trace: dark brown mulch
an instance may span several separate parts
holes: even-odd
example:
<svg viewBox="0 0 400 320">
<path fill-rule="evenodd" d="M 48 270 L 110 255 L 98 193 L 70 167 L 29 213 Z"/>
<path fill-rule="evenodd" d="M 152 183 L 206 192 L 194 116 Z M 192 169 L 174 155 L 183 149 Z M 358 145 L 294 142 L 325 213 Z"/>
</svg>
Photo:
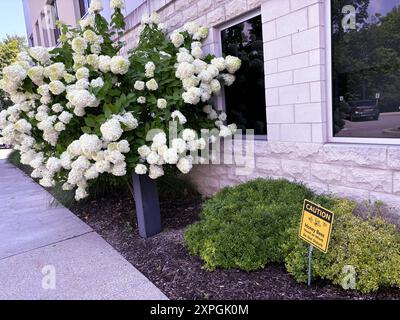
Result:
<svg viewBox="0 0 400 320">
<path fill-rule="evenodd" d="M 72 206 L 71 210 L 84 220 L 131 263 L 146 276 L 171 299 L 312 299 L 400 299 L 400 290 L 394 289 L 382 290 L 375 294 L 363 295 L 354 292 L 348 291 L 318 280 L 309 290 L 306 285 L 296 283 L 282 265 L 271 265 L 260 271 L 250 273 L 236 270 L 218 270 L 214 272 L 203 271 L 201 260 L 188 254 L 183 245 L 183 235 L 185 227 L 197 220 L 202 204 L 202 199 L 195 197 L 187 197 L 180 200 L 161 200 L 162 215 L 164 231 L 159 235 L 147 240 L 143 240 L 138 236 L 136 227 L 134 203 L 130 195 L 121 195 L 117 197 L 111 197 Z"/>
</svg>

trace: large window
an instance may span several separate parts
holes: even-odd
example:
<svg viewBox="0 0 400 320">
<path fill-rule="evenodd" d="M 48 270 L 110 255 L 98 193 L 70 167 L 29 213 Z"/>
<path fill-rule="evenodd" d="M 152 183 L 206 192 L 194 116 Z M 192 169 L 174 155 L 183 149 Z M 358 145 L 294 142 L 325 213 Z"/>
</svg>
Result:
<svg viewBox="0 0 400 320">
<path fill-rule="evenodd" d="M 59 19 L 58 9 L 57 4 L 57 0 L 53 0 L 51 3 L 52 8 L 52 12 L 54 19 L 54 35 L 55 43 L 57 46 L 61 33 L 59 28 L 57 28 L 56 23 Z"/>
<path fill-rule="evenodd" d="M 400 0 L 368 0 L 364 1 L 356 0 L 331 0 L 332 22 L 332 80 L 333 99 L 332 103 L 333 111 L 333 137 L 372 138 L 400 138 Z"/>
<path fill-rule="evenodd" d="M 35 32 L 37 41 L 37 45 L 41 46 L 42 44 L 40 32 L 39 25 L 39 24 L 38 20 L 35 24 Z"/>
<path fill-rule="evenodd" d="M 90 6 L 90 1 L 92 0 L 79 0 L 79 6 L 81 17 L 85 16 L 88 11 Z"/>
<path fill-rule="evenodd" d="M 267 135 L 265 90 L 263 48 L 261 16 L 257 16 L 225 29 L 221 33 L 223 54 L 237 56 L 242 60 L 242 67 L 236 75 L 237 79 L 233 85 L 225 88 L 225 97 L 226 109 L 229 123 L 236 123 L 241 130 L 254 129 L 257 135 Z"/>
</svg>

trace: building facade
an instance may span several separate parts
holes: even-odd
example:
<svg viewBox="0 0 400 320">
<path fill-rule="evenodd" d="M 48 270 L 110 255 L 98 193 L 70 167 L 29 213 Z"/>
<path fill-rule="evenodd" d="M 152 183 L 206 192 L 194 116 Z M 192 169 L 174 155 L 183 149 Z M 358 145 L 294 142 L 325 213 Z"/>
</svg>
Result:
<svg viewBox="0 0 400 320">
<path fill-rule="evenodd" d="M 239 124 L 240 129 L 255 129 L 255 169 L 248 175 L 238 174 L 236 165 L 202 165 L 195 168 L 191 177 L 202 193 L 209 195 L 226 186 L 238 184 L 257 177 L 285 178 L 304 182 L 320 193 L 329 192 L 359 200 L 381 200 L 394 207 L 400 207 L 400 137 L 398 133 L 400 122 L 400 79 L 397 75 L 400 64 L 400 41 L 396 35 L 400 21 L 400 0 L 356 1 L 310 0 L 152 0 L 135 2 L 127 0 L 128 9 L 126 13 L 127 28 L 124 39 L 127 43 L 126 52 L 137 42 L 140 19 L 144 13 L 157 11 L 170 30 L 181 27 L 184 23 L 194 20 L 211 28 L 210 34 L 205 44 L 208 53 L 223 54 L 237 53 L 244 62 L 244 69 L 238 77 L 235 90 L 225 90 L 223 98 L 216 101 L 218 108 L 228 111 L 228 120 Z M 41 14 L 30 8 L 31 21 L 35 23 Z M 77 18 L 76 10 L 69 9 L 76 14 L 63 12 L 72 21 Z M 35 24 L 30 24 L 28 35 L 35 32 Z M 46 1 L 30 1 L 26 4 Z"/>
</svg>

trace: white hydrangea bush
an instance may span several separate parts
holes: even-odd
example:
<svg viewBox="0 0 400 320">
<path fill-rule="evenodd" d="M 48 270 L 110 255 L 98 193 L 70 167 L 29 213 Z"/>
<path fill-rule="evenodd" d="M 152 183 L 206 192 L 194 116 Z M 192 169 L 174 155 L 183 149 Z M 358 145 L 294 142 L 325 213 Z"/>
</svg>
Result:
<svg viewBox="0 0 400 320">
<path fill-rule="evenodd" d="M 131 51 L 128 58 L 118 55 L 123 43 L 111 41 L 116 34 L 108 30 L 116 30 L 121 36 L 125 25 L 122 12 L 124 1 L 111 0 L 111 7 L 114 11 L 110 26 L 101 15 L 103 4 L 98 0 L 92 0 L 88 15 L 80 23 L 80 27 L 72 29 L 62 25 L 61 46 L 51 50 L 41 47 L 30 48 L 27 53 L 20 54 L 16 62 L 4 69 L 0 86 L 15 104 L 0 113 L 1 144 L 11 145 L 21 153 L 21 163 L 32 168 L 32 177 L 45 187 L 54 187 L 56 183 L 62 184 L 63 190 L 74 190 L 77 201 L 88 197 L 88 188 L 100 175 L 127 176 L 132 172 L 155 179 L 164 175 L 166 168 L 173 168 L 184 174 L 189 173 L 195 163 L 202 163 L 205 159 L 195 156 L 217 140 L 216 134 L 226 138 L 236 131 L 236 125 L 225 125 L 227 114 L 218 112 L 210 104 L 211 98 L 220 92 L 223 85 L 230 85 L 236 80 L 234 75 L 241 65 L 241 61 L 235 57 L 216 58 L 203 53 L 202 42 L 208 35 L 208 29 L 191 22 L 167 36 L 166 29 L 155 13 L 142 19 L 142 29 L 140 39 L 135 49 Z M 214 130 L 214 135 L 204 138 L 200 134 L 203 129 Z M 177 128 L 178 136 L 170 136 L 171 123 Z"/>
</svg>

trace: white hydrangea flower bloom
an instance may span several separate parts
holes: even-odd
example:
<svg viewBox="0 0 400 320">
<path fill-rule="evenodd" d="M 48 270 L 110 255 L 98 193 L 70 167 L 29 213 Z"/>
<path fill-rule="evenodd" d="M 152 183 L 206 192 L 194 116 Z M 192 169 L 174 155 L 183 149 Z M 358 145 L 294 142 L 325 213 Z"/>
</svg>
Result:
<svg viewBox="0 0 400 320">
<path fill-rule="evenodd" d="M 190 89 L 190 88 L 197 87 L 199 85 L 200 81 L 196 76 L 191 76 L 193 77 L 183 79 L 182 82 L 183 87 L 186 91 Z"/>
<path fill-rule="evenodd" d="M 3 77 L 6 81 L 10 81 L 14 82 L 18 84 L 24 80 L 27 76 L 27 72 L 24 68 L 17 64 L 14 64 L 3 68 L 2 73 L 3 73 Z"/>
<path fill-rule="evenodd" d="M 134 89 L 139 91 L 143 91 L 145 87 L 145 82 L 141 81 L 136 81 L 134 85 Z"/>
<path fill-rule="evenodd" d="M 181 50 L 177 55 L 177 61 L 178 63 L 182 63 L 185 62 L 190 63 L 194 62 L 195 59 L 194 59 L 193 55 L 185 51 L 187 49 L 183 50 L 181 48 Z"/>
<path fill-rule="evenodd" d="M 133 130 L 137 128 L 139 124 L 137 119 L 133 116 L 133 114 L 129 112 L 130 113 L 125 113 L 121 118 L 120 116 L 119 121 L 123 123 L 125 126 L 127 131 Z"/>
<path fill-rule="evenodd" d="M 143 14 L 141 21 L 142 25 L 147 25 L 145 24 L 151 25 L 153 24 L 158 25 L 160 23 L 160 19 L 158 14 L 155 12 L 153 12 L 149 17 L 147 14 Z"/>
<path fill-rule="evenodd" d="M 95 43 L 91 45 L 90 48 L 91 53 L 94 54 L 99 55 L 101 52 L 101 45 L 99 43 Z"/>
<path fill-rule="evenodd" d="M 142 96 L 140 96 L 139 98 L 138 96 L 137 102 L 140 104 L 145 104 L 146 102 L 146 97 Z"/>
<path fill-rule="evenodd" d="M 199 103 L 200 102 L 201 96 L 202 93 L 200 89 L 196 87 L 192 87 L 186 92 L 182 94 L 182 97 L 185 103 L 195 105 Z"/>
<path fill-rule="evenodd" d="M 159 109 L 163 109 L 167 108 L 168 104 L 166 99 L 160 98 L 162 99 L 158 99 L 157 102 L 157 106 Z"/>
<path fill-rule="evenodd" d="M 194 35 L 199 30 L 199 26 L 197 22 L 190 22 L 186 23 L 183 27 L 183 29 L 189 33 L 190 35 Z"/>
<path fill-rule="evenodd" d="M 232 124 L 228 125 L 228 127 L 231 131 L 232 134 L 235 134 L 237 132 L 237 128 L 238 129 L 236 124 Z"/>
<path fill-rule="evenodd" d="M 50 63 L 50 54 L 47 48 L 38 46 L 40 47 L 33 47 L 28 49 L 28 52 L 30 56 L 41 64 L 44 65 L 48 65 L 46 64 Z"/>
<path fill-rule="evenodd" d="M 87 63 L 95 69 L 97 70 L 99 67 L 99 56 L 96 54 L 91 54 L 89 55 L 88 55 L 86 59 Z"/>
<path fill-rule="evenodd" d="M 54 128 L 57 132 L 61 132 L 65 130 L 66 130 L 66 128 L 65 124 L 61 122 L 57 122 L 54 127 Z"/>
<path fill-rule="evenodd" d="M 197 32 L 193 35 L 193 39 L 196 40 L 201 40 L 207 38 L 209 34 L 209 28 L 207 27 L 200 27 Z"/>
<path fill-rule="evenodd" d="M 17 60 L 20 61 L 25 61 L 29 63 L 32 63 L 32 59 L 31 58 L 28 54 L 28 53 L 24 51 L 17 53 Z"/>
<path fill-rule="evenodd" d="M 187 174 L 191 171 L 193 166 L 192 161 L 189 157 L 185 157 L 180 159 L 177 165 L 177 167 L 183 174 Z"/>
<path fill-rule="evenodd" d="M 238 58 L 230 55 L 225 58 L 226 68 L 229 73 L 233 74 L 239 70 L 241 66 L 241 60 Z"/>
<path fill-rule="evenodd" d="M 218 58 L 215 58 L 211 60 L 211 64 L 217 68 L 220 72 L 224 71 L 226 68 L 226 66 L 225 59 L 222 57 Z"/>
<path fill-rule="evenodd" d="M 176 77 L 181 80 L 188 78 L 190 78 L 194 75 L 196 70 L 194 65 L 190 63 L 186 62 L 185 62 L 178 64 L 178 67 L 176 71 Z"/>
<path fill-rule="evenodd" d="M 109 172 L 111 168 L 111 163 L 109 161 L 105 160 L 100 160 L 95 163 L 96 170 L 100 173 L 102 173 Z"/>
<path fill-rule="evenodd" d="M 69 124 L 69 123 L 72 119 L 73 118 L 73 114 L 70 113 L 66 111 L 64 111 L 58 116 L 60 117 L 58 117 L 61 122 L 65 124 Z"/>
<path fill-rule="evenodd" d="M 143 158 L 145 158 L 151 153 L 151 149 L 147 146 L 145 145 L 143 146 L 139 148 L 138 147 L 138 151 L 139 155 Z"/>
<path fill-rule="evenodd" d="M 86 180 L 93 180 L 98 178 L 99 174 L 99 172 L 97 170 L 95 165 L 92 165 L 90 168 L 85 171 L 84 176 Z"/>
<path fill-rule="evenodd" d="M 47 66 L 43 71 L 43 75 L 51 80 L 51 81 L 58 80 L 62 79 L 65 72 L 66 72 L 65 65 L 62 63 L 54 63 L 54 64 Z"/>
<path fill-rule="evenodd" d="M 155 79 L 152 79 L 147 82 L 146 81 L 146 86 L 148 90 L 153 91 L 159 90 L 158 89 L 158 84 Z"/>
<path fill-rule="evenodd" d="M 191 52 L 191 55 L 196 59 L 201 59 L 203 56 L 203 49 L 202 51 L 201 47 L 194 47 Z"/>
<path fill-rule="evenodd" d="M 104 8 L 103 9 L 103 4 L 102 0 L 91 0 L 89 10 L 90 13 L 101 12 Z"/>
<path fill-rule="evenodd" d="M 67 93 L 66 98 L 67 96 L 67 99 L 75 109 L 83 109 L 87 107 L 97 107 L 99 102 L 93 94 L 86 90 L 79 89 L 77 90 L 73 90 Z"/>
<path fill-rule="evenodd" d="M 156 69 L 156 67 L 154 63 L 155 62 L 150 61 L 146 63 L 145 68 L 145 75 L 147 78 L 151 78 L 154 77 L 154 73 Z"/>
<path fill-rule="evenodd" d="M 90 82 L 90 86 L 94 88 L 102 88 L 104 86 L 104 82 L 102 78 L 101 77 L 97 77 L 99 78 L 94 79 Z"/>
<path fill-rule="evenodd" d="M 200 150 L 204 150 L 206 148 L 207 144 L 206 140 L 203 138 L 201 138 L 196 141 L 197 145 L 197 149 Z"/>
<path fill-rule="evenodd" d="M 58 80 L 55 80 L 50 82 L 49 87 L 50 92 L 54 95 L 59 95 L 64 92 L 66 88 L 62 82 Z"/>
<path fill-rule="evenodd" d="M 171 118 L 174 120 L 178 119 L 179 123 L 179 124 L 183 125 L 183 124 L 187 123 L 187 119 L 186 118 L 181 112 L 177 110 L 178 111 L 174 111 L 171 115 Z"/>
<path fill-rule="evenodd" d="M 81 154 L 90 159 L 98 152 L 102 149 L 103 144 L 102 142 L 97 135 L 95 135 L 83 134 L 79 139 L 81 147 Z"/>
<path fill-rule="evenodd" d="M 31 68 L 30 68 L 27 73 L 28 77 L 37 85 L 39 85 L 39 86 L 43 84 L 44 68 L 41 66 L 35 66 Z"/>
<path fill-rule="evenodd" d="M 52 157 L 51 157 L 47 160 L 46 167 L 48 171 L 53 174 L 59 172 L 62 168 L 61 162 L 58 158 Z"/>
<path fill-rule="evenodd" d="M 196 139 L 197 138 L 197 134 L 194 130 L 190 129 L 186 129 L 184 130 L 183 130 L 182 134 L 182 138 L 186 141 L 192 141 Z"/>
<path fill-rule="evenodd" d="M 207 114 L 210 114 L 213 110 L 214 112 L 213 106 L 211 105 L 207 105 L 203 107 L 203 112 Z"/>
<path fill-rule="evenodd" d="M 153 146 L 156 148 L 160 147 L 166 144 L 167 142 L 167 138 L 165 133 L 163 132 L 156 134 L 153 138 Z"/>
<path fill-rule="evenodd" d="M 150 14 L 150 19 L 151 23 L 155 24 L 156 25 L 160 24 L 160 18 L 157 12 L 153 11 L 151 15 Z"/>
<path fill-rule="evenodd" d="M 149 176 L 150 178 L 155 180 L 164 175 L 164 171 L 162 167 L 157 165 L 151 165 L 150 168 Z"/>
<path fill-rule="evenodd" d="M 157 164 L 158 162 L 160 157 L 159 154 L 153 151 L 152 150 L 146 158 L 146 160 L 150 165 Z"/>
<path fill-rule="evenodd" d="M 99 70 L 104 73 L 110 72 L 111 68 L 111 57 L 102 55 L 103 56 L 99 56 Z"/>
<path fill-rule="evenodd" d="M 167 149 L 163 154 L 163 158 L 165 162 L 165 163 L 173 165 L 178 163 L 179 157 L 176 149 L 174 148 L 169 148 L 171 149 Z"/>
<path fill-rule="evenodd" d="M 83 34 L 83 38 L 88 42 L 92 44 L 96 43 L 98 38 L 98 36 L 93 30 L 89 29 L 90 30 L 86 30 Z"/>
<path fill-rule="evenodd" d="M 212 92 L 215 93 L 219 93 L 221 90 L 221 86 L 220 82 L 216 79 L 212 80 L 210 84 Z"/>
<path fill-rule="evenodd" d="M 104 123 L 100 128 L 103 137 L 106 141 L 110 141 L 110 142 L 119 140 L 123 133 L 123 130 L 119 121 L 118 120 L 113 118 Z"/>
<path fill-rule="evenodd" d="M 227 114 L 224 112 L 223 112 L 218 116 L 220 117 L 218 117 L 220 121 L 226 121 L 227 119 Z"/>
<path fill-rule="evenodd" d="M 232 132 L 230 128 L 226 126 L 222 125 L 220 127 L 220 134 L 219 132 L 220 137 L 224 137 L 224 138 L 228 137 L 232 135 Z"/>
<path fill-rule="evenodd" d="M 225 85 L 228 86 L 230 86 L 235 82 L 236 78 L 234 75 L 228 74 L 222 74 L 221 76 L 223 80 Z"/>
<path fill-rule="evenodd" d="M 74 188 L 75 187 L 67 182 L 63 184 L 62 189 L 64 191 L 72 191 Z"/>
<path fill-rule="evenodd" d="M 28 121 L 24 119 L 19 119 L 14 125 L 14 129 L 20 132 L 21 133 L 30 133 L 31 129 L 32 131 L 32 126 Z"/>
<path fill-rule="evenodd" d="M 72 49 L 75 53 L 83 55 L 85 52 L 87 48 L 88 44 L 86 40 L 82 37 L 77 37 L 73 39 L 71 45 L 72 45 Z"/>
<path fill-rule="evenodd" d="M 77 188 L 75 195 L 75 200 L 78 201 L 82 200 L 88 197 L 88 193 L 87 193 L 86 189 L 82 188 Z"/>
<path fill-rule="evenodd" d="M 124 153 L 129 153 L 130 151 L 130 146 L 128 141 L 126 140 L 120 140 L 122 141 L 118 142 L 117 148 L 119 152 Z"/>
<path fill-rule="evenodd" d="M 91 27 L 93 28 L 95 24 L 95 15 L 93 14 L 88 14 L 85 18 L 80 21 L 80 27 L 83 29 L 87 29 L 85 28 Z"/>
<path fill-rule="evenodd" d="M 64 109 L 63 106 L 59 103 L 55 104 L 51 107 L 51 109 L 52 111 L 56 113 L 59 113 L 63 112 Z"/>
<path fill-rule="evenodd" d="M 130 61 L 121 56 L 114 56 L 111 60 L 110 62 L 111 72 L 115 74 L 123 75 L 127 73 L 129 69 L 130 65 Z"/>
<path fill-rule="evenodd" d="M 123 0 L 111 0 L 110 5 L 111 8 L 114 9 L 123 9 L 125 6 L 125 4 Z"/>
<path fill-rule="evenodd" d="M 180 33 L 176 31 L 174 32 L 173 32 L 170 38 L 172 43 L 173 43 L 176 48 L 177 48 L 181 47 L 184 43 L 185 40 L 183 35 Z"/>
<path fill-rule="evenodd" d="M 85 67 L 83 67 L 79 68 L 76 72 L 76 77 L 78 80 L 83 79 L 88 79 L 90 74 L 90 73 L 89 69 Z"/>
<path fill-rule="evenodd" d="M 135 168 L 135 173 L 139 175 L 143 175 L 147 174 L 148 169 L 147 168 L 146 166 L 142 164 L 138 164 Z"/>
<path fill-rule="evenodd" d="M 177 138 L 172 140 L 172 147 L 178 152 L 176 153 L 182 154 L 186 152 L 187 150 L 187 146 L 186 141 L 180 138 Z"/>
</svg>

